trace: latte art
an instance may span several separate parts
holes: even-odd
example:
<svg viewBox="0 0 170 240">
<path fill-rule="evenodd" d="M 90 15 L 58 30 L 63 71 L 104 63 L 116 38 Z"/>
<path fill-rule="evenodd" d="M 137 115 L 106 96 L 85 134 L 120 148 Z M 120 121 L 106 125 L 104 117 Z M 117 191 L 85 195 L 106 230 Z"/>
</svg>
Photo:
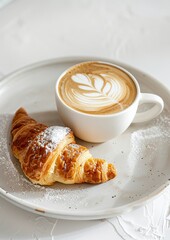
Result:
<svg viewBox="0 0 170 240">
<path fill-rule="evenodd" d="M 136 94 L 136 90 L 135 85 L 130 76 L 121 70 L 113 66 L 101 63 L 95 62 L 89 62 L 80 64 L 74 67 L 67 72 L 65 76 L 61 79 L 59 88 L 61 97 L 65 103 L 69 106 L 74 109 L 85 113 L 96 114 L 109 114 L 121 111 L 126 108 L 134 101 Z"/>
<path fill-rule="evenodd" d="M 116 104 L 118 104 L 122 110 L 124 107 L 121 103 L 122 98 L 126 98 L 125 94 L 126 86 L 123 81 L 121 82 L 110 78 L 110 76 L 106 74 L 96 75 L 91 74 L 87 75 L 83 74 L 77 74 L 72 76 L 72 80 L 76 83 L 77 83 L 77 88 L 75 89 L 71 89 L 67 93 L 67 95 L 69 99 L 71 104 L 75 104 L 76 103 L 78 109 L 81 104 L 81 107 L 84 111 L 89 112 L 87 111 L 93 112 L 100 111 L 101 113 L 107 108 Z M 130 94 L 127 88 L 126 96 Z"/>
</svg>

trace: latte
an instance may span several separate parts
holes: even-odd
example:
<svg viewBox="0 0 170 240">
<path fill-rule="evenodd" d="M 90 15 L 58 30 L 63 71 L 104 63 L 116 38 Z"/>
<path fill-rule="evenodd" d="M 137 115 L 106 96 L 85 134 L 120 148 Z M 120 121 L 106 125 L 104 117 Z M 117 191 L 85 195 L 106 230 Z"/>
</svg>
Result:
<svg viewBox="0 0 170 240">
<path fill-rule="evenodd" d="M 61 78 L 58 86 L 59 94 L 64 103 L 70 107 L 80 112 L 91 114 L 99 115 L 106 114 L 111 114 L 122 111 L 132 104 L 137 94 L 136 86 L 131 77 L 124 71 L 115 66 L 114 66 L 100 62 L 84 62 L 86 63 L 81 63 L 70 68 Z"/>
</svg>

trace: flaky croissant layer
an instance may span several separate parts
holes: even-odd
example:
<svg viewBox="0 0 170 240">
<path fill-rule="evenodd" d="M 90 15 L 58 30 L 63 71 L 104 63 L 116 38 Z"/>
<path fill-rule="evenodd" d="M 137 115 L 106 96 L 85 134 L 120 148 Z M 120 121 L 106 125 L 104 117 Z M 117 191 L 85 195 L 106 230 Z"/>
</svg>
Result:
<svg viewBox="0 0 170 240">
<path fill-rule="evenodd" d="M 108 181 L 116 176 L 116 170 L 112 164 L 108 164 L 105 160 L 93 158 L 89 151 L 86 147 L 76 144 L 73 133 L 70 128 L 58 126 L 53 126 L 49 127 L 31 118 L 23 108 L 19 108 L 15 114 L 12 123 L 11 136 L 12 134 L 12 142 L 11 146 L 13 154 L 19 161 L 22 169 L 27 178 L 33 183 L 43 185 L 50 185 L 55 182 L 59 182 L 67 184 L 82 183 L 100 183 Z"/>
</svg>

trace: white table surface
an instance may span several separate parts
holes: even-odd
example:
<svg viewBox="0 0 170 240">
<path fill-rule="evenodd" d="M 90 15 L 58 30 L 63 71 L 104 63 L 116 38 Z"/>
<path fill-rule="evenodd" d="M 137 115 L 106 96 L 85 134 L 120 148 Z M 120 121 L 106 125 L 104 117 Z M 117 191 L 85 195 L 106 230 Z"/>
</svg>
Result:
<svg viewBox="0 0 170 240">
<path fill-rule="evenodd" d="M 170 0 L 164 0 L 66 0 L 0 0 L 0 76 L 5 75 L 23 66 L 42 60 L 66 56 L 94 56 L 105 57 L 120 61 L 131 65 L 148 73 L 156 78 L 170 88 L 169 70 L 170 64 Z M 170 239 L 170 201 L 170 189 L 168 189 L 157 198 L 157 199 L 134 211 L 108 220 L 88 221 L 67 221 L 48 218 L 27 212 L 14 206 L 0 197 L 0 239 L 52 239 L 81 240 L 86 239 L 90 240 L 99 239 L 134 240 Z"/>
</svg>

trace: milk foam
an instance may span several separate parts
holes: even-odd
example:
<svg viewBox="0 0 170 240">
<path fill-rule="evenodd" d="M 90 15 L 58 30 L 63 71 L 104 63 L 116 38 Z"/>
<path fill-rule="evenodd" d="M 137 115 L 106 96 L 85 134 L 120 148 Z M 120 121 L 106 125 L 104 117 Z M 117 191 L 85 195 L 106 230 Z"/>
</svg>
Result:
<svg viewBox="0 0 170 240">
<path fill-rule="evenodd" d="M 136 95 L 136 89 L 134 84 L 131 78 L 127 74 L 123 72 L 119 69 L 111 66 L 99 63 L 92 62 L 85 66 L 79 66 L 68 72 L 62 80 L 60 86 L 60 93 L 62 98 L 66 103 L 66 104 L 75 109 L 84 112 L 94 114 L 108 114 L 120 111 L 124 109 L 130 105 L 133 101 Z"/>
</svg>

